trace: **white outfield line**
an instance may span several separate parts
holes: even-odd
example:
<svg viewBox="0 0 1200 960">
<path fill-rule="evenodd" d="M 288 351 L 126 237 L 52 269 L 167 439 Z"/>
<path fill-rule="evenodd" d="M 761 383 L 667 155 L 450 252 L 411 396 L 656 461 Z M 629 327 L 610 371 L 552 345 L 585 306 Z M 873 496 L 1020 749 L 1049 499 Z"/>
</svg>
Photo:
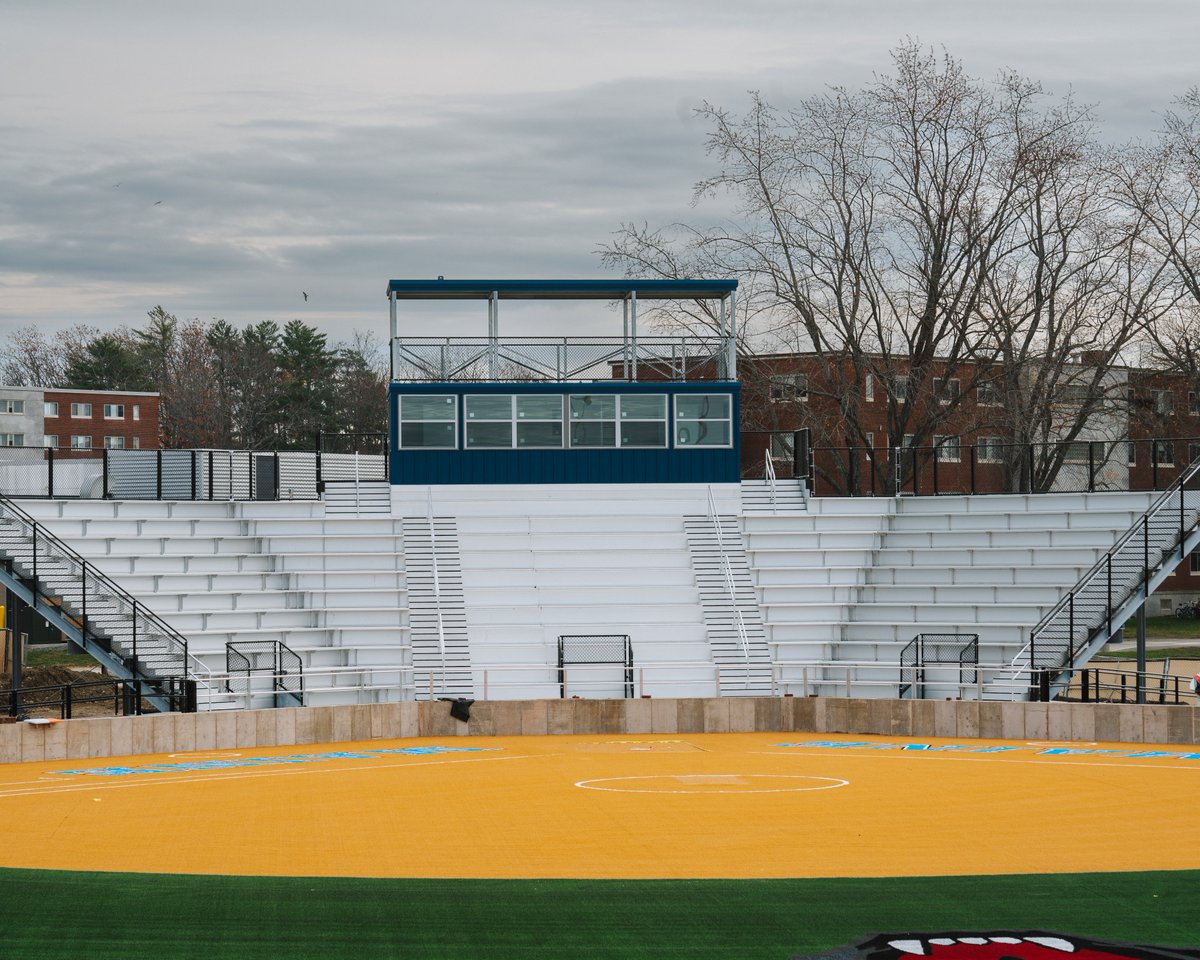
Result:
<svg viewBox="0 0 1200 960">
<path fill-rule="evenodd" d="M 204 783 L 223 780 L 234 780 L 292 775 L 308 775 L 355 772 L 402 768 L 512 760 L 535 759 L 546 756 L 561 756 L 561 754 L 537 754 L 533 755 L 500 756 L 413 762 L 396 761 L 350 767 L 330 767 L 306 769 L 282 765 L 276 769 L 253 768 L 244 772 L 223 772 L 206 775 L 173 777 L 169 774 L 157 774 L 152 777 L 129 775 L 129 782 L 114 782 L 110 778 L 85 780 L 75 779 L 67 780 L 60 786 L 48 786 L 43 789 L 8 790 L 0 786 L 0 799 L 19 796 L 44 795 L 72 792 L 110 790 L 159 785 L 171 785 L 183 783 Z M 17 785 L 31 784 L 39 781 L 26 781 Z"/>
</svg>

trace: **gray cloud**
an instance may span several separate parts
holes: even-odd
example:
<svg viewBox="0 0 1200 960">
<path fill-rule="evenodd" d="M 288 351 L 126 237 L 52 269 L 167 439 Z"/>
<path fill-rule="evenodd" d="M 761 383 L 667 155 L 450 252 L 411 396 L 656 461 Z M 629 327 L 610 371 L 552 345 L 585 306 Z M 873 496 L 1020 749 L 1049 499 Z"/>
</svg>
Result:
<svg viewBox="0 0 1200 960">
<path fill-rule="evenodd" d="M 1150 133 L 1171 97 L 1196 82 L 1193 51 L 1197 14 L 1192 0 L 1165 0 L 1137 9 L 1108 0 L 1012 0 L 1005 4 L 845 2 L 613 2 L 574 9 L 545 0 L 496 5 L 450 2 L 414 18 L 406 6 L 355 0 L 342 4 L 241 5 L 223 0 L 192 9 L 115 0 L 98 19 L 93 4 L 21 4 L 0 0 L 14 25 L 0 47 L 0 248 L 0 334 L 30 321 L 55 328 L 83 320 L 103 327 L 138 322 L 156 302 L 183 316 L 224 317 L 237 324 L 301 316 L 336 334 L 354 327 L 385 328 L 384 284 L 390 276 L 598 276 L 597 248 L 623 220 L 661 222 L 721 215 L 722 207 L 690 209 L 691 185 L 710 170 L 703 149 L 706 128 L 691 112 L 704 99 L 738 108 L 752 87 L 785 104 L 837 83 L 860 85 L 888 67 L 887 50 L 907 34 L 947 48 L 980 77 L 1009 66 L 1097 105 L 1107 138 L 1118 141 Z"/>
</svg>

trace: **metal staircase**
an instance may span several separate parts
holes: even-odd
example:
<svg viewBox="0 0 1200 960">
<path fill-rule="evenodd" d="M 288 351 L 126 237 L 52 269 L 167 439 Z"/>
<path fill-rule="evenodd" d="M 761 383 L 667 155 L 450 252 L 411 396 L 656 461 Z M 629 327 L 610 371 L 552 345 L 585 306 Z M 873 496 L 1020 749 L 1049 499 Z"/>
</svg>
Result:
<svg viewBox="0 0 1200 960">
<path fill-rule="evenodd" d="M 131 681 L 139 699 L 144 698 L 161 712 L 188 712 L 196 710 L 197 686 L 209 687 L 201 664 L 189 655 L 187 639 L 8 499 L 0 497 L 0 582 L 118 678 Z"/>
<path fill-rule="evenodd" d="M 416 699 L 472 695 L 472 678 L 457 526 L 453 517 L 434 517 L 430 500 L 427 518 L 404 518 L 402 529 L 409 611 L 413 682 Z"/>
<path fill-rule="evenodd" d="M 1027 698 L 1036 677 L 1049 675 L 1049 697 L 1063 690 L 1073 672 L 1086 664 L 1126 623 L 1170 574 L 1200 543 L 1200 458 L 1185 468 L 1178 480 L 1142 515 L 1116 543 L 1032 629 L 1029 641 L 1006 670 L 991 681 L 990 691 L 1007 699 Z"/>
<path fill-rule="evenodd" d="M 685 531 L 700 594 L 712 658 L 720 669 L 720 695 L 764 696 L 772 693 L 772 664 L 756 589 L 740 534 L 737 517 L 717 514 L 714 498 L 709 490 L 709 515 L 684 517 Z"/>
</svg>

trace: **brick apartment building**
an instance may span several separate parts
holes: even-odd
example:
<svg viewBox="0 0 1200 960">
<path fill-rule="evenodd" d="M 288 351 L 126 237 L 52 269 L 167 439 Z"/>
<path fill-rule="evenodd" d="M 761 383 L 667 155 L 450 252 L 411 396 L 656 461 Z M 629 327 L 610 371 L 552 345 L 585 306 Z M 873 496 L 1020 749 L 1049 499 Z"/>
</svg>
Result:
<svg viewBox="0 0 1200 960">
<path fill-rule="evenodd" d="M 0 386 L 0 447 L 47 447 L 59 450 L 156 449 L 160 448 L 160 399 L 157 393 L 63 389 Z"/>
</svg>

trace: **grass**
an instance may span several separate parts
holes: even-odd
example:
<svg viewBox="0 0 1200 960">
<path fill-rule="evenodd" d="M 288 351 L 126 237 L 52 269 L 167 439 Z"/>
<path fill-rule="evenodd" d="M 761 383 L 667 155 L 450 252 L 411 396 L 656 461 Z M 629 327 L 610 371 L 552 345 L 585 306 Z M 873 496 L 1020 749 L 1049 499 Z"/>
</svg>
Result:
<svg viewBox="0 0 1200 960">
<path fill-rule="evenodd" d="M 1200 942 L 1200 917 L 1193 908 L 1200 871 L 881 879 L 690 881 L 471 880 L 454 878 L 470 864 L 438 863 L 439 878 L 407 880 L 264 878 L 0 870 L 0 919 L 6 960 L 156 957 L 214 960 L 283 956 L 291 958 L 474 958 L 534 960 L 570 958 L 784 958 L 847 944 L 873 932 L 1036 929 L 1170 946 L 1190 946 Z M 1043 853 L 1052 859 L 1054 840 Z"/>
<path fill-rule="evenodd" d="M 77 667 L 84 668 L 97 666 L 96 660 L 86 654 L 72 654 L 64 650 L 41 648 L 37 646 L 30 646 L 26 652 L 25 664 L 29 667 L 43 667 L 54 666 Z"/>
</svg>

